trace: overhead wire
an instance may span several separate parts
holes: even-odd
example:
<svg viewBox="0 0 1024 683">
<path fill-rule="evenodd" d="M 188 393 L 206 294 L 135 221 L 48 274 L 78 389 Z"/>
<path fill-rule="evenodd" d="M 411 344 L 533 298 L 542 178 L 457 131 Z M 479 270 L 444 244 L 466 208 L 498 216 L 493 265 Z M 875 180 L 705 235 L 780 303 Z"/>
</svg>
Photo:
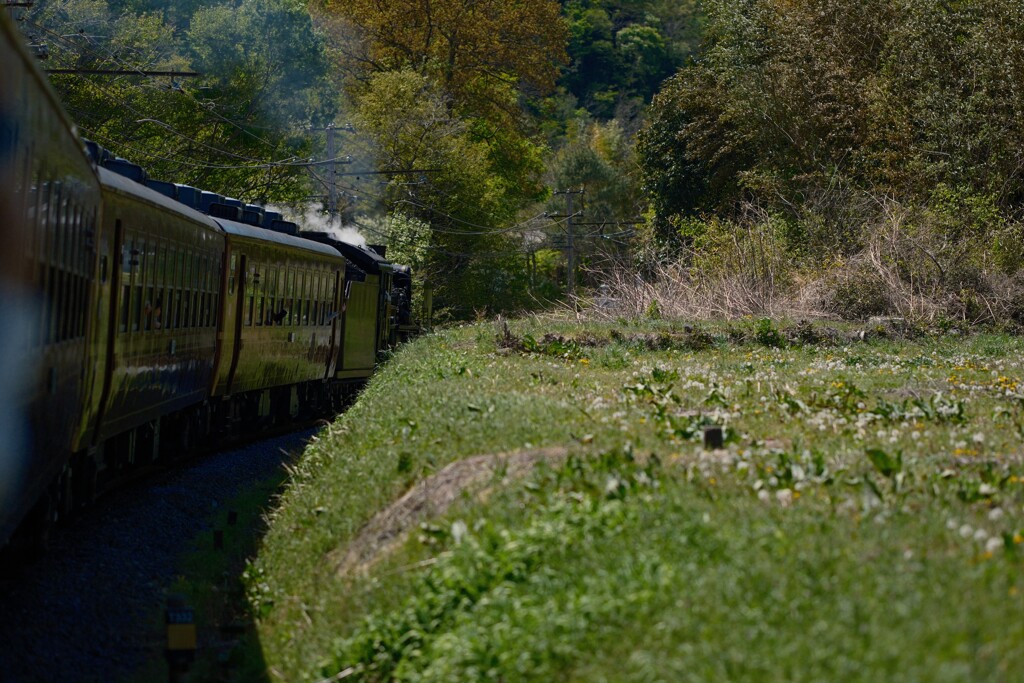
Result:
<svg viewBox="0 0 1024 683">
<path fill-rule="evenodd" d="M 294 157 L 271 162 L 219 148 L 185 134 L 164 122 L 147 116 L 122 98 L 110 92 L 91 79 L 82 79 L 102 92 L 113 101 L 125 107 L 141 118 L 135 123 L 151 123 L 164 128 L 178 137 L 221 155 L 252 162 L 246 165 L 202 164 L 193 163 L 192 165 L 213 169 L 231 170 L 236 169 L 266 169 L 282 167 L 300 167 L 316 164 L 334 163 L 340 159 L 317 162 L 305 161 L 296 161 Z M 95 49 L 75 43 L 64 36 L 30 19 L 25 21 L 35 29 L 47 34 L 71 50 L 87 53 L 94 58 L 100 60 L 108 59 L 126 70 L 135 71 L 148 78 L 139 67 L 125 62 L 112 53 L 106 51 L 102 54 Z M 177 88 L 197 105 L 205 114 L 209 114 L 272 148 L 276 147 L 272 143 L 252 133 L 236 122 L 205 106 L 183 88 Z"/>
<path fill-rule="evenodd" d="M 102 93 L 114 102 L 125 107 L 140 117 L 136 122 L 156 125 L 189 142 L 221 155 L 251 162 L 247 164 L 218 164 L 198 162 L 177 156 L 173 158 L 135 147 L 119 140 L 116 144 L 140 153 L 148 158 L 191 167 L 213 170 L 267 170 L 279 168 L 313 168 L 349 160 L 348 156 L 331 159 L 300 161 L 292 157 L 275 161 L 266 161 L 219 148 L 185 134 L 165 122 L 146 116 L 131 104 L 91 79 L 84 79 L 89 86 Z M 477 229 L 476 231 L 452 230 L 436 227 L 430 228 L 433 232 L 461 236 L 492 236 L 516 232 L 523 233 L 530 232 L 540 229 L 529 224 L 546 214 L 541 213 L 504 228 L 493 228 L 459 218 L 437 208 L 411 199 L 402 199 L 391 204 L 407 203 L 458 224 Z M 58 40 L 69 49 L 89 53 L 94 59 L 107 59 L 127 70 L 135 71 L 149 78 L 139 67 L 127 63 L 111 52 L 97 46 L 105 54 L 101 54 L 96 50 L 76 43 L 40 24 L 29 19 L 26 23 Z M 275 145 L 202 103 L 187 90 L 179 86 L 177 91 L 182 93 L 206 114 L 210 115 L 271 148 Z M 383 202 L 387 202 L 386 198 L 350 184 L 347 189 L 370 196 Z M 93 130 L 91 135 L 110 145 L 110 140 Z M 559 226 L 568 221 L 567 217 L 561 220 L 552 219 L 552 225 Z M 316 174 L 310 173 L 322 185 L 326 185 L 325 181 Z M 359 226 L 387 237 L 368 226 Z M 502 256 L 524 252 L 502 252 Z M 472 255 L 448 252 L 453 255 Z"/>
</svg>

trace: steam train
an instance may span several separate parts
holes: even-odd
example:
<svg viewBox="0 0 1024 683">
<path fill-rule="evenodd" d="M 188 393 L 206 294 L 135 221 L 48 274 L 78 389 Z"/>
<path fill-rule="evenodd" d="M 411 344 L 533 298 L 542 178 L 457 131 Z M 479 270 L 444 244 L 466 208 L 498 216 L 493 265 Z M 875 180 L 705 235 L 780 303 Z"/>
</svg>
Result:
<svg viewBox="0 0 1024 683">
<path fill-rule="evenodd" d="M 7 543 L 19 524 L 24 536 L 37 539 L 54 520 L 91 501 L 107 483 L 130 469 L 184 452 L 218 434 L 243 432 L 304 415 L 322 415 L 338 409 L 371 373 L 380 352 L 414 333 L 411 272 L 386 260 L 383 250 L 341 242 L 322 232 L 303 232 L 280 214 L 196 188 L 148 179 L 144 170 L 79 137 L 7 14 L 0 11 L 0 341 L 4 349 L 0 363 L 0 547 Z"/>
</svg>

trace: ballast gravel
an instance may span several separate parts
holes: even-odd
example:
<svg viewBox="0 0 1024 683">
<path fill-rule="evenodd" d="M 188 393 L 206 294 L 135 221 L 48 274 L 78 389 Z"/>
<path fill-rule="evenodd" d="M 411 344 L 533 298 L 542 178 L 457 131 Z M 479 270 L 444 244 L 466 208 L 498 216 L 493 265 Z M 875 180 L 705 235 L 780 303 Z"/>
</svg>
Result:
<svg viewBox="0 0 1024 683">
<path fill-rule="evenodd" d="M 216 453 L 111 494 L 90 511 L 54 533 L 48 553 L 39 560 L 0 580 L 0 683 L 109 682 L 128 679 L 146 663 L 163 656 L 165 634 L 162 618 L 167 590 L 175 578 L 178 562 L 220 506 L 254 485 L 268 479 L 301 450 L 317 430 L 306 430 L 254 443 L 238 449 Z"/>
</svg>

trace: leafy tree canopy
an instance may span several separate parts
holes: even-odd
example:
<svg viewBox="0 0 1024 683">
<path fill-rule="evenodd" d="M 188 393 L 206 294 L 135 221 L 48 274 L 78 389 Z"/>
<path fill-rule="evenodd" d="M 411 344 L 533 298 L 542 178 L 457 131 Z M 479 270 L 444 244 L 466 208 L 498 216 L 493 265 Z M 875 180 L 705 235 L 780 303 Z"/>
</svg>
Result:
<svg viewBox="0 0 1024 683">
<path fill-rule="evenodd" d="M 308 194 L 306 174 L 298 160 L 309 157 L 309 142 L 302 128 L 328 120 L 336 106 L 326 78 L 324 44 L 302 2 L 295 0 L 242 0 L 217 4 L 153 0 L 44 0 L 34 5 L 25 23 L 28 31 L 50 46 L 49 68 L 200 71 L 200 78 L 147 77 L 140 75 L 54 75 L 53 83 L 84 134 L 119 154 L 145 166 L 152 177 L 195 185 L 254 201 L 298 201 Z"/>
<path fill-rule="evenodd" d="M 847 252 L 858 248 L 857 225 L 862 224 L 870 197 L 891 197 L 916 203 L 938 203 L 945 188 L 966 201 L 996 202 L 1004 211 L 1019 212 L 1024 196 L 1024 9 L 1016 0 L 967 0 L 950 4 L 916 0 L 809 0 L 797 3 L 774 0 L 707 0 L 707 37 L 701 57 L 668 83 L 655 103 L 649 125 L 641 137 L 641 160 L 647 189 L 651 192 L 663 227 L 675 218 L 711 209 L 728 212 L 742 199 L 749 199 L 821 229 L 809 238 L 826 248 Z"/>
<path fill-rule="evenodd" d="M 344 18 L 359 32 L 361 40 L 348 49 L 349 68 L 357 72 L 377 72 L 411 68 L 438 81 L 458 105 L 469 111 L 483 110 L 493 93 L 502 91 L 509 84 L 544 92 L 554 86 L 559 61 L 564 60 L 564 26 L 559 15 L 559 6 L 552 0 L 395 0 L 385 3 L 374 0 L 327 0 L 328 11 Z"/>
</svg>

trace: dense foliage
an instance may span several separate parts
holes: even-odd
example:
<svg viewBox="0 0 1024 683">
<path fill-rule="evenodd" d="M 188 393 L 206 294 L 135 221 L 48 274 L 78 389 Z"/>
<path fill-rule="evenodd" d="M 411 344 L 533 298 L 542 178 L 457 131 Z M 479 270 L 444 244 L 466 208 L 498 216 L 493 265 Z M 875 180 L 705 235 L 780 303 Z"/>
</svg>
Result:
<svg viewBox="0 0 1024 683">
<path fill-rule="evenodd" d="M 324 42 L 300 0 L 246 0 L 212 3 L 142 0 L 42 0 L 27 13 L 23 28 L 37 41 L 50 47 L 46 68 L 119 71 L 114 74 L 55 74 L 51 78 L 82 133 L 147 168 L 152 177 L 193 184 L 251 200 L 298 201 L 309 192 L 301 162 L 310 155 L 310 143 L 302 127 L 327 122 L 337 107 L 328 87 Z M 141 75 L 143 71 L 199 71 L 198 78 Z"/>
<path fill-rule="evenodd" d="M 563 3 L 570 33 L 568 49 L 572 59 L 560 82 L 586 109 L 596 116 L 607 118 L 623 112 L 630 102 L 648 102 L 665 78 L 671 75 L 696 48 L 699 40 L 699 16 L 696 0 L 568 0 Z"/>
<path fill-rule="evenodd" d="M 654 226 L 660 241 L 698 247 L 706 226 L 690 219 L 711 213 L 743 221 L 753 207 L 782 221 L 782 239 L 790 256 L 809 256 L 814 263 L 859 257 L 870 261 L 892 298 L 895 288 L 930 297 L 942 290 L 957 300 L 953 313 L 976 319 L 982 312 L 967 299 L 995 295 L 994 277 L 1014 276 L 1019 266 L 1017 217 L 1024 195 L 1024 9 L 1015 1 L 937 3 L 914 0 L 807 0 L 795 3 L 776 0 L 708 0 L 705 42 L 700 57 L 668 81 L 652 105 L 649 125 L 640 136 L 638 149 L 644 181 L 657 215 Z M 889 308 L 881 301 L 877 313 Z"/>
<path fill-rule="evenodd" d="M 647 174 L 667 215 L 711 209 L 727 209 L 746 193 L 782 206 L 806 208 L 836 219 L 849 202 L 852 187 L 907 199 L 931 199 L 939 186 L 974 197 L 990 197 L 1001 209 L 1018 206 L 1024 190 L 1024 123 L 1021 118 L 1024 65 L 1024 7 L 1010 1 L 943 3 L 891 0 L 856 1 L 810 0 L 803 2 L 712 0 L 708 5 L 709 21 L 706 46 L 699 60 L 672 79 L 660 94 L 641 145 Z"/>
</svg>

